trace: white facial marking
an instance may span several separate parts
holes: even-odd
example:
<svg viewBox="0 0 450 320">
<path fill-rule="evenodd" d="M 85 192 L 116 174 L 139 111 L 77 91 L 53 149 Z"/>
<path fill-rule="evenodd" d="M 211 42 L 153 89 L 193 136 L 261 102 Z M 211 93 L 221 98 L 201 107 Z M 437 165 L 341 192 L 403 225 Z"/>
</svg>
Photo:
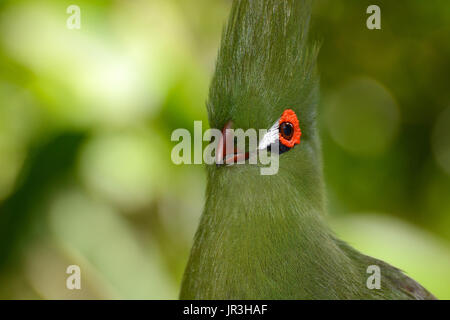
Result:
<svg viewBox="0 0 450 320">
<path fill-rule="evenodd" d="M 258 150 L 263 150 L 267 148 L 272 144 L 273 144 L 278 141 L 279 137 L 279 118 L 273 125 L 261 139 L 258 146 Z"/>
</svg>

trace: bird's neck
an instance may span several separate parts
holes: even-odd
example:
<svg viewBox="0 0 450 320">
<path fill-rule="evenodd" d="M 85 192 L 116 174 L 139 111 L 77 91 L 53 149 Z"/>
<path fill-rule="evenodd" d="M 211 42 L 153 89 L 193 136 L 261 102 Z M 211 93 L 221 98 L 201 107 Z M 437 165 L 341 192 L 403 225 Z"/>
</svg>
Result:
<svg viewBox="0 0 450 320">
<path fill-rule="evenodd" d="M 296 166 L 303 169 L 294 171 L 286 167 L 280 161 L 280 172 L 274 176 L 260 176 L 258 169 L 247 166 L 237 166 L 230 168 L 211 169 L 209 177 L 207 197 L 203 215 L 196 236 L 186 272 L 181 294 L 183 298 L 219 298 L 261 299 L 288 298 L 329 297 L 329 292 L 324 286 L 338 287 L 336 276 L 329 271 L 349 273 L 351 262 L 339 247 L 324 221 L 324 206 L 321 168 L 308 158 L 308 153 L 304 150 L 302 160 L 297 161 Z M 294 151 L 291 156 L 287 153 L 283 161 L 293 161 L 296 156 Z"/>
</svg>

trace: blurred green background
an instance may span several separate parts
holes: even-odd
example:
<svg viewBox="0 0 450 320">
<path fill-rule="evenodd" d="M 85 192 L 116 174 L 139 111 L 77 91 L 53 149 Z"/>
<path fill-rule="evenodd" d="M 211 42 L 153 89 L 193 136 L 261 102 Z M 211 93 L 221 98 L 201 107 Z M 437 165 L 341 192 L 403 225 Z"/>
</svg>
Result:
<svg viewBox="0 0 450 320">
<path fill-rule="evenodd" d="M 175 166 L 170 160 L 171 132 L 180 126 L 193 131 L 193 120 L 207 120 L 205 102 L 223 25 L 229 13 L 230 1 L 220 0 L 24 1 L 0 1 L 0 298 L 7 299 L 117 299 L 176 299 L 182 274 L 202 208 L 206 178 L 202 165 Z M 321 94 L 319 125 L 323 142 L 324 164 L 329 200 L 330 220 L 338 235 L 365 253 L 381 258 L 404 270 L 440 298 L 450 298 L 450 4 L 448 0 L 369 1 L 316 0 L 313 11 L 311 38 L 322 42 L 319 60 Z M 66 290 L 66 267 L 73 264 L 81 266 L 82 290 Z M 371 3 L 381 6 L 382 30 L 368 30 L 366 9 Z M 75 3 L 81 7 L 81 30 L 66 29 L 67 7 Z"/>
</svg>

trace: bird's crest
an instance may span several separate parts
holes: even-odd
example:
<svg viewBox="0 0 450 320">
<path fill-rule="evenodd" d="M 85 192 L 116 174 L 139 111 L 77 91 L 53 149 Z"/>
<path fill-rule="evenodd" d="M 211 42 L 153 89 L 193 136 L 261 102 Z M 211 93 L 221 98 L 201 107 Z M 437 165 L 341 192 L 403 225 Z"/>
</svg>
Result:
<svg viewBox="0 0 450 320">
<path fill-rule="evenodd" d="M 307 38 L 311 7 L 311 0 L 268 0 L 260 1 L 236 0 L 233 4 L 230 18 L 224 32 L 207 105 L 211 127 L 222 128 L 227 121 L 232 120 L 237 128 L 268 128 L 287 109 L 292 109 L 298 114 L 306 137 L 313 126 L 315 114 L 314 105 L 315 89 L 317 83 L 314 70 L 318 46 L 307 46 Z"/>
</svg>

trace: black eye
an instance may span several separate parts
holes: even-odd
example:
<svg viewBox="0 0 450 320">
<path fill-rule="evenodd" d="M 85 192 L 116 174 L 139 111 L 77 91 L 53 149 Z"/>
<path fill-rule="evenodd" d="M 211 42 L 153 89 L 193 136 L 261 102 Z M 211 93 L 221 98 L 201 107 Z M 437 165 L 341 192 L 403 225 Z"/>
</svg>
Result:
<svg viewBox="0 0 450 320">
<path fill-rule="evenodd" d="M 288 140 L 292 139 L 294 132 L 294 128 L 292 124 L 288 122 L 283 122 L 280 126 L 280 131 L 281 135 L 284 139 Z"/>
</svg>

